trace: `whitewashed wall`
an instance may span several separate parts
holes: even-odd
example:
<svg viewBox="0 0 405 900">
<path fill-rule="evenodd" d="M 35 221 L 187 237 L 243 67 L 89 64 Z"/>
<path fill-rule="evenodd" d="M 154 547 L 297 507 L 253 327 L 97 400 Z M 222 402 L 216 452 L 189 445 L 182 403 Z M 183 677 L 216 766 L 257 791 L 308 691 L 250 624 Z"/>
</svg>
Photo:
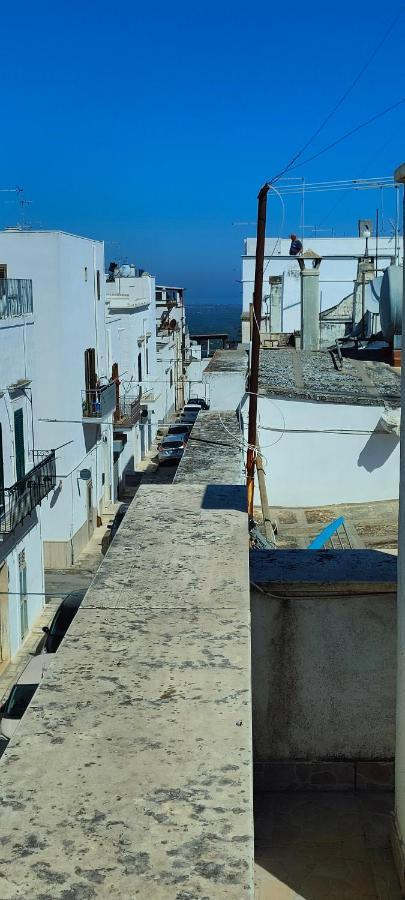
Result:
<svg viewBox="0 0 405 900">
<path fill-rule="evenodd" d="M 87 516 L 86 493 L 79 471 L 90 468 L 93 484 L 94 507 L 100 510 L 110 491 L 110 473 L 106 468 L 112 452 L 112 426 L 101 426 L 98 431 L 95 426 L 82 424 L 82 391 L 85 386 L 84 352 L 87 347 L 96 347 L 97 371 L 99 377 L 106 380 L 110 373 L 105 323 L 104 249 L 102 243 L 59 232 L 9 232 L 0 232 L 0 262 L 8 264 L 8 277 L 31 278 L 33 283 L 34 333 L 33 391 L 35 395 L 35 444 L 37 449 L 46 450 L 57 447 L 57 481 L 61 482 L 43 516 L 43 537 L 45 541 L 69 541 L 74 533 L 85 524 Z M 100 300 L 96 299 L 96 272 L 100 271 Z M 107 439 L 109 454 L 103 447 L 103 438 Z M 57 420 L 48 423 L 45 419 Z"/>
<path fill-rule="evenodd" d="M 353 237 L 343 238 L 311 238 L 304 241 L 304 250 L 309 248 L 322 257 L 329 256 L 342 257 L 335 259 L 323 259 L 320 269 L 320 309 L 324 310 L 336 304 L 352 291 L 357 272 L 357 258 L 363 255 L 365 250 L 365 240 Z M 265 243 L 265 266 L 263 284 L 263 297 L 270 294 L 269 276 L 283 275 L 282 302 L 283 306 L 282 323 L 282 332 L 290 332 L 300 329 L 300 282 L 298 261 L 292 257 L 285 259 L 279 258 L 289 255 L 290 239 L 267 238 Z M 256 239 L 248 237 L 245 242 L 245 252 L 242 258 L 243 312 L 249 312 L 249 305 L 252 301 L 254 280 Z M 394 238 L 379 238 L 379 269 L 385 269 L 390 263 L 395 251 Z M 243 341 L 249 341 L 249 322 L 244 322 Z M 369 242 L 369 255 L 375 255 L 375 239 L 371 238 Z M 343 259 L 347 255 L 357 257 L 353 259 Z"/>
<path fill-rule="evenodd" d="M 266 479 L 270 505 L 281 506 L 309 506 L 345 503 L 357 503 L 396 499 L 399 491 L 399 441 L 396 436 L 374 432 L 384 410 L 383 406 L 370 406 L 316 403 L 259 397 L 258 416 L 260 446 L 265 460 Z M 247 406 L 245 402 L 243 409 L 244 420 L 247 425 Z"/>
<path fill-rule="evenodd" d="M 11 487 L 16 481 L 14 426 L 14 412 L 20 408 L 23 412 L 25 459 L 25 468 L 27 472 L 33 467 L 32 413 L 35 403 L 35 395 L 30 384 L 26 392 L 10 393 L 6 388 L 22 379 L 31 379 L 33 366 L 33 315 L 0 320 L 0 386 L 4 393 L 0 400 L 0 423 L 2 432 L 4 487 Z M 11 658 L 16 654 L 21 645 L 19 554 L 24 551 L 27 586 L 28 629 L 30 629 L 40 613 L 45 602 L 43 558 L 41 531 L 41 513 L 50 504 L 47 497 L 20 526 L 0 541 L 0 563 L 6 562 L 8 573 L 8 639 Z"/>
</svg>

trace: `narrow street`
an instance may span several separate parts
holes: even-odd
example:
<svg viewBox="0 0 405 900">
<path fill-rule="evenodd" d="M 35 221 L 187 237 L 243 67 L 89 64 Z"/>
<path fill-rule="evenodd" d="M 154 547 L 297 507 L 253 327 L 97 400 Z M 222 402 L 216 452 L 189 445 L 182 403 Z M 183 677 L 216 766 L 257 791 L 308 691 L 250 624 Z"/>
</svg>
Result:
<svg viewBox="0 0 405 900">
<path fill-rule="evenodd" d="M 102 525 L 96 528 L 90 541 L 74 566 L 67 569 L 49 569 L 45 571 L 45 606 L 16 656 L 0 674 L 0 702 L 4 700 L 37 649 L 43 636 L 43 627 L 49 626 L 58 607 L 64 598 L 73 593 L 79 593 L 84 597 L 98 569 L 108 545 L 108 531 L 121 504 L 131 502 L 141 484 L 171 484 L 177 470 L 177 465 L 158 466 L 157 447 L 163 433 L 159 431 L 150 450 L 134 472 L 133 483 L 117 502 L 111 504 L 102 517 L 103 521 Z M 0 757 L 8 743 L 0 737 Z"/>
</svg>

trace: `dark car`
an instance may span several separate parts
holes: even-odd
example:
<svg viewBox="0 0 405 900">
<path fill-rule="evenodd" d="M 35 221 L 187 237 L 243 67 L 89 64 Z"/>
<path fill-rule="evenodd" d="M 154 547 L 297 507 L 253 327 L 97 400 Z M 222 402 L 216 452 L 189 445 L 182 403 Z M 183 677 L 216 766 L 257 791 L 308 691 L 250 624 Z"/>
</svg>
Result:
<svg viewBox="0 0 405 900">
<path fill-rule="evenodd" d="M 209 410 L 210 407 L 206 400 L 202 398 L 198 398 L 190 397 L 188 401 L 188 404 L 195 405 L 199 405 L 202 410 Z"/>
<path fill-rule="evenodd" d="M 63 600 L 56 612 L 50 626 L 45 626 L 43 630 L 45 638 L 39 649 L 43 652 L 48 653 L 54 653 L 58 648 L 75 616 L 84 596 L 85 592 L 84 590 L 71 593 Z"/>
<path fill-rule="evenodd" d="M 181 435 L 184 441 L 188 440 L 190 433 L 192 427 L 185 423 L 175 423 L 169 427 L 168 431 L 167 436 L 174 435 Z"/>
<path fill-rule="evenodd" d="M 175 423 L 169 426 L 168 434 L 178 434 L 187 432 L 190 433 L 192 429 L 194 422 L 185 422 L 178 418 Z"/>
</svg>

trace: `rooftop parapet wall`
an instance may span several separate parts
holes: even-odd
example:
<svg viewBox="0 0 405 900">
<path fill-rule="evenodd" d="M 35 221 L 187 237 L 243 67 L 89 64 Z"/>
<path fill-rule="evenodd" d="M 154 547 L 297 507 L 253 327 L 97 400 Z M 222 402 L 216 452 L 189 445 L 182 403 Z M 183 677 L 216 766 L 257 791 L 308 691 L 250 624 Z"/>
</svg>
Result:
<svg viewBox="0 0 405 900">
<path fill-rule="evenodd" d="M 194 484 L 201 483 L 237 485 L 245 482 L 243 463 L 243 425 L 239 423 L 236 413 L 231 411 L 200 412 L 191 432 L 183 457 L 179 465 L 175 478 L 175 483 L 186 482 Z"/>
<path fill-rule="evenodd" d="M 396 646 L 396 557 L 376 551 L 280 551 L 272 554 L 264 551 L 251 552 L 251 567 L 253 730 L 256 761 L 259 765 L 261 782 L 266 778 L 266 765 L 274 780 L 274 774 L 286 776 L 279 763 L 327 761 L 328 767 L 317 784 L 327 789 L 338 785 L 326 781 L 333 762 L 392 761 L 394 755 Z M 350 778 L 356 769 L 352 765 Z"/>
<path fill-rule="evenodd" d="M 176 900 L 186 897 L 252 899 L 252 847 L 250 654 L 248 552 L 244 489 L 236 485 L 142 486 L 100 568 L 71 627 L 1 763 L 2 800 L 0 826 L 2 835 L 0 895 L 9 898 L 113 897 Z"/>
</svg>

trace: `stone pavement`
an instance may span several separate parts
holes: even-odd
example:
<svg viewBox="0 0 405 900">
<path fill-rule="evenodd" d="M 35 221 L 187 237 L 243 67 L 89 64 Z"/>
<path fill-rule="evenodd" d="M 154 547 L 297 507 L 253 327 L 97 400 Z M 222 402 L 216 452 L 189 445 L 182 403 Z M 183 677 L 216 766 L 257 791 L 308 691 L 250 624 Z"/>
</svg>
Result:
<svg viewBox="0 0 405 900">
<path fill-rule="evenodd" d="M 401 894 L 390 848 L 389 839 L 393 794 L 384 792 L 339 792 L 299 793 L 282 792 L 257 795 L 255 801 L 256 885 L 255 900 L 351 900 L 400 900 Z"/>
<path fill-rule="evenodd" d="M 0 895 L 5 898 L 107 898 L 169 900 L 192 898 L 247 900 L 253 898 L 253 840 L 251 762 L 250 655 L 248 544 L 245 491 L 239 485 L 143 485 L 129 510 L 67 634 L 2 760 L 2 781 Z"/>
<path fill-rule="evenodd" d="M 369 503 L 331 505 L 322 507 L 300 508 L 273 507 L 269 496 L 272 521 L 276 521 L 278 530 L 277 537 L 277 549 L 305 549 L 310 541 L 328 524 L 338 517 L 343 516 L 353 539 L 353 547 L 357 549 L 368 548 L 366 549 L 396 550 L 398 541 L 398 500 Z M 259 525 L 262 519 L 261 510 L 258 506 L 255 510 L 255 517 Z"/>
</svg>

